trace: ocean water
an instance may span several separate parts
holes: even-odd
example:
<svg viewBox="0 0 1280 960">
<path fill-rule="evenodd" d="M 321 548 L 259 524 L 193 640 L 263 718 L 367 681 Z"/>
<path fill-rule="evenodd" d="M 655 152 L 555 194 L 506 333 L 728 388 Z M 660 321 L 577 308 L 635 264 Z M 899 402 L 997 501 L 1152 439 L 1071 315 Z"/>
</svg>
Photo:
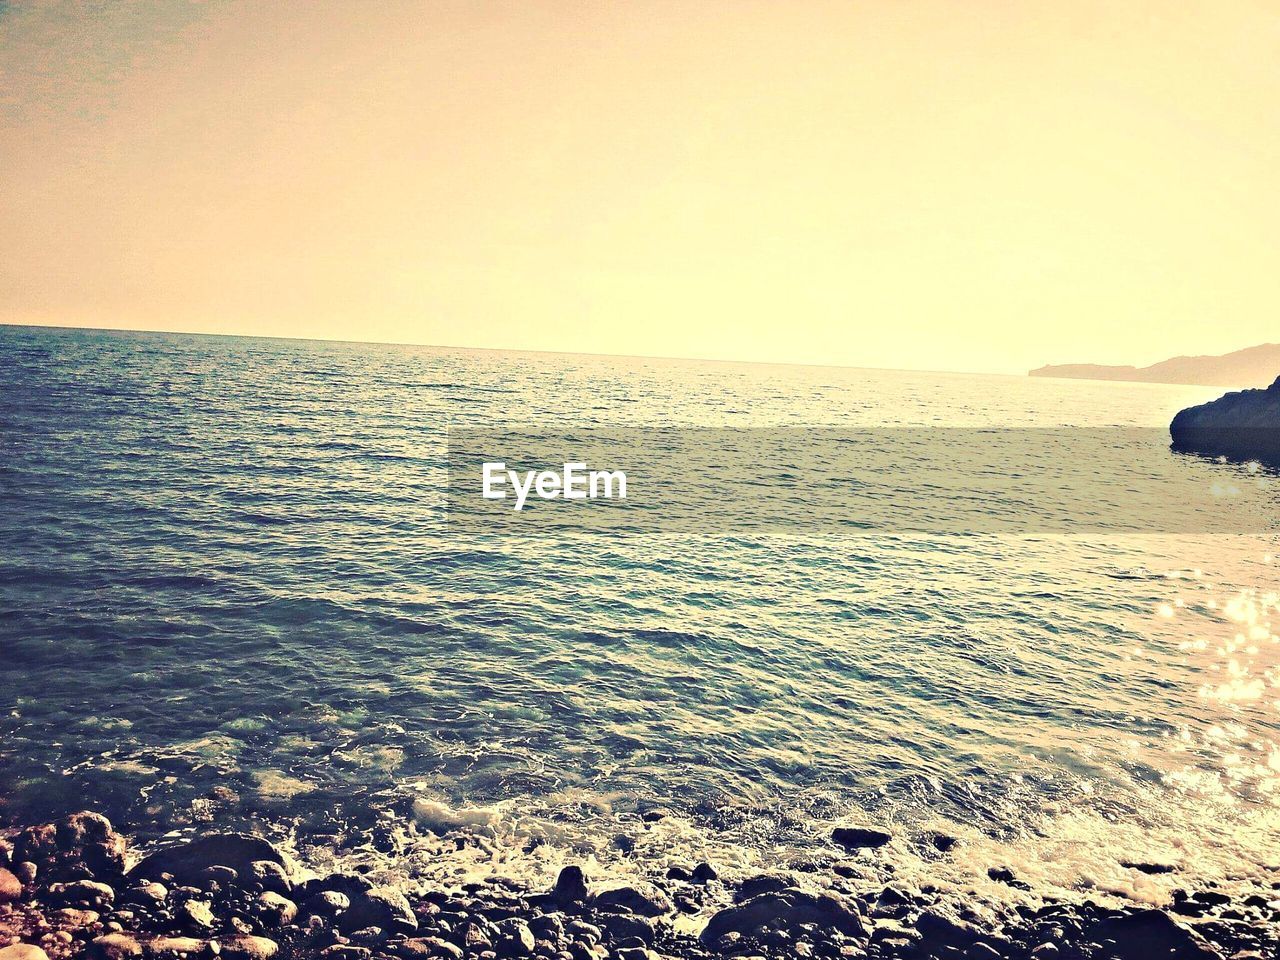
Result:
<svg viewBox="0 0 1280 960">
<path fill-rule="evenodd" d="M 462 533 L 446 526 L 447 430 L 517 423 L 640 427 L 1161 426 L 1179 409 L 1218 391 L 1153 385 L 211 337 L 0 327 L 0 819 L 19 824 L 89 805 L 146 840 L 176 829 L 255 824 L 293 843 L 315 862 L 348 862 L 411 882 L 513 872 L 542 880 L 568 859 L 621 875 L 665 872 L 666 863 L 710 858 L 728 874 L 825 862 L 833 824 L 883 825 L 895 838 L 866 869 L 934 883 L 972 898 L 1083 894 L 1161 901 L 1174 885 L 1257 876 L 1279 863 L 1280 652 L 1275 535 L 957 536 L 659 532 L 588 539 Z M 1195 462 L 1207 485 L 1247 481 L 1247 468 Z M 988 880 L 989 865 L 1010 865 L 1036 889 L 1028 895 Z M 1125 861 L 1170 862 L 1177 873 L 1150 877 Z M 935 830 L 962 840 L 944 857 L 928 840 Z M 657 803 L 670 815 L 645 825 L 638 812 Z"/>
</svg>

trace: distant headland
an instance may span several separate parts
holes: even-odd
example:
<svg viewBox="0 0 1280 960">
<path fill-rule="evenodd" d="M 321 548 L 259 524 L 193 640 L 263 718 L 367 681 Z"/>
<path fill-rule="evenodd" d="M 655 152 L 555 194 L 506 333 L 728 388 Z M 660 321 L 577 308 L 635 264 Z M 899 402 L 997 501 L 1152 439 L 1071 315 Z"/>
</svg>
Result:
<svg viewBox="0 0 1280 960">
<path fill-rule="evenodd" d="M 1280 372 L 1280 344 L 1273 343 L 1255 346 L 1219 356 L 1180 356 L 1144 367 L 1109 365 L 1081 364 L 1048 365 L 1030 371 L 1029 376 L 1080 379 L 1132 381 L 1172 384 L 1231 387 L 1264 387 L 1272 383 Z"/>
</svg>

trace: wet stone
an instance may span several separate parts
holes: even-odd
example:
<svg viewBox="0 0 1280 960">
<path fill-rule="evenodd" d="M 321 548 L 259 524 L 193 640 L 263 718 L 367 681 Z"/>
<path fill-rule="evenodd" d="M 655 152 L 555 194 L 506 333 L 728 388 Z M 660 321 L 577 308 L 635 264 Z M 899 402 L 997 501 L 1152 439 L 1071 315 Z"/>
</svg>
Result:
<svg viewBox="0 0 1280 960">
<path fill-rule="evenodd" d="M 275 941 L 265 937 L 250 935 L 241 935 L 219 941 L 221 956 L 227 960 L 271 960 L 278 951 L 278 946 Z"/>
<path fill-rule="evenodd" d="M 141 957 L 143 952 L 141 944 L 135 937 L 119 932 L 105 934 L 95 939 L 89 944 L 87 955 L 93 960 L 128 960 L 132 958 Z"/>
<path fill-rule="evenodd" d="M 40 947 L 32 944 L 18 943 L 0 948 L 0 960 L 49 960 L 47 953 Z"/>
<path fill-rule="evenodd" d="M 834 830 L 832 836 L 833 841 L 847 850 L 867 848 L 877 848 L 885 845 L 892 839 L 891 835 L 885 832 L 873 829 L 852 827 L 839 827 Z"/>
<path fill-rule="evenodd" d="M 15 902 L 22 898 L 23 891 L 23 882 L 12 872 L 6 868 L 0 867 L 0 904 Z"/>
</svg>

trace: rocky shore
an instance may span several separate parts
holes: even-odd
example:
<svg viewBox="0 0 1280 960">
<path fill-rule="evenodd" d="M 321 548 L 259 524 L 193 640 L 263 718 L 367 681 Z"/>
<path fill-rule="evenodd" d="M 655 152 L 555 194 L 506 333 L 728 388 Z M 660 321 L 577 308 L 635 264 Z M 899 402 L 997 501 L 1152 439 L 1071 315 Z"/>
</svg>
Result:
<svg viewBox="0 0 1280 960">
<path fill-rule="evenodd" d="M 566 866 L 551 889 L 534 890 L 504 879 L 412 894 L 380 886 L 359 873 L 314 874 L 262 837 L 222 832 L 173 843 L 139 856 L 102 816 L 84 811 L 52 824 L 25 828 L 0 841 L 0 960 L 188 960 L 283 960 L 318 957 L 340 960 L 658 960 L 662 957 L 699 958 L 1030 958 L 1037 960 L 1147 960 L 1151 958 L 1274 958 L 1280 948 L 1280 881 L 1246 897 L 1209 889 L 1177 892 L 1169 909 L 1109 907 L 1089 902 L 1010 907 L 998 918 L 963 907 L 932 889 L 891 885 L 858 891 L 837 864 L 805 890 L 787 875 L 762 874 L 727 885 L 711 864 L 669 869 L 665 877 L 624 886 L 597 883 L 578 866 Z M 873 830 L 843 830 L 832 840 L 852 852 L 873 849 L 889 836 Z M 1010 870 L 994 869 L 991 878 L 1012 885 L 1020 883 Z"/>
<path fill-rule="evenodd" d="M 1216 400 L 1180 411 L 1171 422 L 1170 431 L 1173 448 L 1179 451 L 1244 460 L 1255 459 L 1273 465 L 1280 464 L 1280 376 L 1269 388 L 1231 392 Z"/>
</svg>

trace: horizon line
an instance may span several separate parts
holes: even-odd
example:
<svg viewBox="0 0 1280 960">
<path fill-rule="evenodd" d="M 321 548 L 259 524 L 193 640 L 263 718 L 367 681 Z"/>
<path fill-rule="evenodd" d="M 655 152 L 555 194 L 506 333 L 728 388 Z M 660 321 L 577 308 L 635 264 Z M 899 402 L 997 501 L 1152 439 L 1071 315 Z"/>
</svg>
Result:
<svg viewBox="0 0 1280 960">
<path fill-rule="evenodd" d="M 458 350 L 497 353 L 520 353 L 617 359 L 673 361 L 695 363 L 716 363 L 761 366 L 791 366 L 822 369 L 864 370 L 903 373 L 927 373 L 966 376 L 995 376 L 1015 378 L 1029 377 L 1029 372 L 1011 373 L 1002 371 L 948 370 L 924 368 L 863 366 L 855 364 L 824 363 L 791 360 L 775 361 L 680 356 L 657 354 L 615 354 L 602 352 L 523 348 L 483 347 L 409 341 L 375 340 L 360 340 L 335 337 L 314 337 L 203 331 L 148 329 L 103 325 L 56 324 L 7 320 L 0 320 L 0 327 L 31 328 L 37 329 L 174 335 L 321 343 L 417 347 L 439 350 Z"/>
</svg>

